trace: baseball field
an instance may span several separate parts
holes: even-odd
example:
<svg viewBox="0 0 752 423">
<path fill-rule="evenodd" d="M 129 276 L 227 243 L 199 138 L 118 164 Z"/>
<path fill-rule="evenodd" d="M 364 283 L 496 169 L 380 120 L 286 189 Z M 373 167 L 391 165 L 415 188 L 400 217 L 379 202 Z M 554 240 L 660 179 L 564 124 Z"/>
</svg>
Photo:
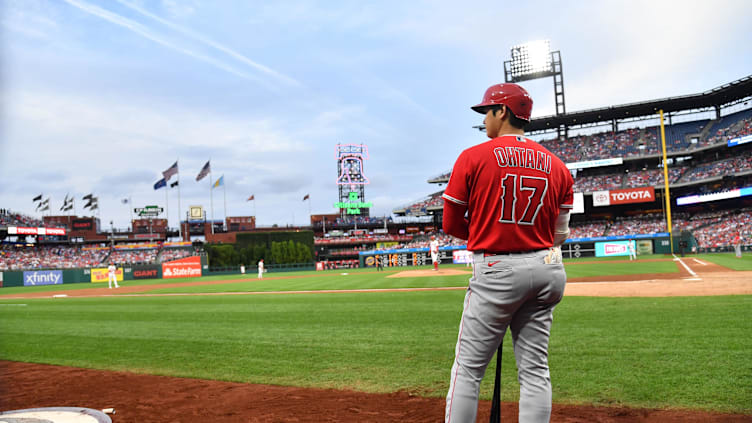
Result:
<svg viewBox="0 0 752 423">
<path fill-rule="evenodd" d="M 439 272 L 418 268 L 358 269 L 318 272 L 270 273 L 260 282 L 254 275 L 214 276 L 176 281 L 127 281 L 118 289 L 81 284 L 0 289 L 0 361 L 3 376 L 0 409 L 64 406 L 116 409 L 113 422 L 274 421 L 395 421 L 440 422 L 470 268 L 444 264 Z M 569 280 L 565 297 L 555 312 L 549 352 L 554 394 L 553 421 L 752 421 L 752 255 L 739 259 L 728 253 L 674 259 L 669 256 L 641 257 L 639 261 L 590 258 L 564 261 Z M 502 381 L 503 419 L 515 421 L 518 389 L 511 337 L 508 333 L 504 345 Z M 494 359 L 482 384 L 480 421 L 487 420 L 493 383 Z"/>
</svg>

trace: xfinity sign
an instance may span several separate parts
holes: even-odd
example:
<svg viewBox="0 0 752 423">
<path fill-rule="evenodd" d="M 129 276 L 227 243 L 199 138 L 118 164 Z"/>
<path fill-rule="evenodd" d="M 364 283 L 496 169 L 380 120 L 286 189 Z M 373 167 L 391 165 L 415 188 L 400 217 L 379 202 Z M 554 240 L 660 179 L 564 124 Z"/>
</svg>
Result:
<svg viewBox="0 0 752 423">
<path fill-rule="evenodd" d="M 52 285 L 63 284 L 62 271 L 58 270 L 53 271 L 27 271 L 23 272 L 24 286 Z"/>
</svg>

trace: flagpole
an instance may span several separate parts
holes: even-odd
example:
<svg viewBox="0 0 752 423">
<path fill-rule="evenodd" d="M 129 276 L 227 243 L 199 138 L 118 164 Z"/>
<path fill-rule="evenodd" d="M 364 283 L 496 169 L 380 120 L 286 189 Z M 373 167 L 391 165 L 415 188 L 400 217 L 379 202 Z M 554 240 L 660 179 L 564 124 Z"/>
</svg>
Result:
<svg viewBox="0 0 752 423">
<path fill-rule="evenodd" d="M 165 213 L 166 219 L 166 231 L 170 230 L 169 229 L 169 209 L 168 196 L 169 188 L 165 180 L 165 188 L 166 206 L 165 210 L 166 214 Z M 167 232 L 165 234 L 166 236 L 165 241 L 167 238 Z"/>
<path fill-rule="evenodd" d="M 128 199 L 129 203 L 130 219 L 130 224 L 131 232 L 133 232 L 133 204 L 132 199 L 129 195 Z"/>
<path fill-rule="evenodd" d="M 227 217 L 226 198 L 226 182 L 225 184 L 223 180 L 223 188 L 224 202 L 224 206 L 225 224 L 227 221 Z"/>
<path fill-rule="evenodd" d="M 179 171 L 179 166 L 178 169 L 177 173 L 178 193 L 178 212 L 179 236 L 181 241 L 183 240 L 182 235 L 182 220 L 181 213 L 182 215 L 181 202 L 181 196 L 179 180 L 180 180 Z"/>
<path fill-rule="evenodd" d="M 255 201 L 255 193 L 254 195 L 253 203 L 254 211 L 254 227 L 256 227 L 258 223 L 257 220 L 256 204 Z"/>
<path fill-rule="evenodd" d="M 211 168 L 209 172 L 210 180 L 210 196 L 211 216 L 211 233 L 214 234 L 214 221 L 213 200 L 213 180 L 211 170 Z"/>
</svg>

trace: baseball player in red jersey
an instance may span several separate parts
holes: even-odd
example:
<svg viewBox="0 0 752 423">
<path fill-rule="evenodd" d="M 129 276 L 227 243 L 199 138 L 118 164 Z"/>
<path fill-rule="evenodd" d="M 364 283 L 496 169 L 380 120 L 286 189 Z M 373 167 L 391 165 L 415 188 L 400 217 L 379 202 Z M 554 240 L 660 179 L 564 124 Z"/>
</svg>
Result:
<svg viewBox="0 0 752 423">
<path fill-rule="evenodd" d="M 472 251 L 475 264 L 466 294 L 446 404 L 445 422 L 475 422 L 480 384 L 490 360 L 502 341 L 507 328 L 511 328 L 520 386 L 519 422 L 549 422 L 551 410 L 551 385 L 548 364 L 548 345 L 553 309 L 563 296 L 566 278 L 559 247 L 568 237 L 569 212 L 573 203 L 573 178 L 562 161 L 537 142 L 524 137 L 524 126 L 530 120 L 533 100 L 523 88 L 515 84 L 497 84 L 487 90 L 481 103 L 471 108 L 485 116 L 486 133 L 491 140 L 467 149 L 457 159 L 444 195 L 443 229 L 446 233 L 467 241 L 468 250 Z"/>
</svg>

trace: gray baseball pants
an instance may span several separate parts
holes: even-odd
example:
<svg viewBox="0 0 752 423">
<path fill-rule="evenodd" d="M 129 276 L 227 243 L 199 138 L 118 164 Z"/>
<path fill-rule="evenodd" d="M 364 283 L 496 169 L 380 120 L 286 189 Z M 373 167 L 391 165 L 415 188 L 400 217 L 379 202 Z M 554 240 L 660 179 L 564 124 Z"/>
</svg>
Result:
<svg viewBox="0 0 752 423">
<path fill-rule="evenodd" d="M 550 420 L 552 393 L 548 362 L 548 345 L 554 307 L 562 298 L 566 282 L 566 275 L 562 263 L 546 264 L 545 260 L 550 251 L 542 250 L 528 253 L 495 255 L 474 254 L 474 270 L 466 294 L 446 404 L 445 423 L 475 422 L 477 412 L 480 383 L 488 365 L 509 326 L 511 328 L 520 387 L 519 422 L 546 422 Z"/>
</svg>

